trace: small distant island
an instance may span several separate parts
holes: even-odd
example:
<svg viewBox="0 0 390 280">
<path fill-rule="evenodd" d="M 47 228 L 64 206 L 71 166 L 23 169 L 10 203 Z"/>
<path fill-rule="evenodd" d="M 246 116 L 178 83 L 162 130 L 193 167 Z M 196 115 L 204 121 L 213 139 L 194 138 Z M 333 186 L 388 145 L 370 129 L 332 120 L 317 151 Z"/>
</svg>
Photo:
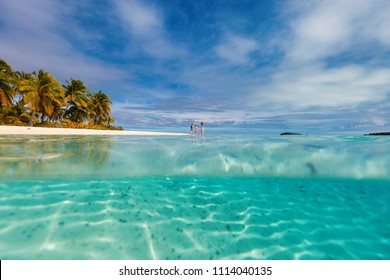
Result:
<svg viewBox="0 0 390 280">
<path fill-rule="evenodd" d="M 298 135 L 302 135 L 304 134 L 293 132 L 284 132 L 279 135 L 281 136 L 289 136 Z"/>
<path fill-rule="evenodd" d="M 374 133 L 363 134 L 366 136 L 390 136 L 390 132 L 376 132 Z"/>
<path fill-rule="evenodd" d="M 111 110 L 110 106 L 112 102 L 108 96 L 101 91 L 95 92 L 91 92 L 82 81 L 71 78 L 63 85 L 49 73 L 42 70 L 26 73 L 23 71 L 13 71 L 12 67 L 0 57 L 0 125 L 25 126 L 90 129 L 109 130 L 123 130 L 123 128 L 114 126 L 115 121 L 111 114 Z"/>
</svg>

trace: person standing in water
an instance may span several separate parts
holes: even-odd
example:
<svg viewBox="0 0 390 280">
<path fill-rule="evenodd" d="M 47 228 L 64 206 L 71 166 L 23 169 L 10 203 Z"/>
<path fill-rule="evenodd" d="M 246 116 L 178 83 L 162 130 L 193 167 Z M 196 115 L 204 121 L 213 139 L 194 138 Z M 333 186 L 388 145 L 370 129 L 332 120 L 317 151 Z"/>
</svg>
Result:
<svg viewBox="0 0 390 280">
<path fill-rule="evenodd" d="M 194 123 L 191 123 L 190 130 L 190 134 L 192 135 L 194 131 Z"/>
<path fill-rule="evenodd" d="M 204 122 L 201 122 L 200 125 L 201 135 L 204 136 Z"/>
</svg>

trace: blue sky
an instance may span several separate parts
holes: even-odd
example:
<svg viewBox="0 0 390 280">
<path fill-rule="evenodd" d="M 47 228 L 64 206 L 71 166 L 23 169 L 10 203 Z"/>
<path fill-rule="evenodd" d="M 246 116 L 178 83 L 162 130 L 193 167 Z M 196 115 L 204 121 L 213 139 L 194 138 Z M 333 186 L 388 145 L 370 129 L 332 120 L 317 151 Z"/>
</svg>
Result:
<svg viewBox="0 0 390 280">
<path fill-rule="evenodd" d="M 205 121 L 208 126 L 219 125 L 228 127 L 232 124 L 278 131 L 291 130 L 308 133 L 355 133 L 390 130 L 390 2 L 386 0 L 301 0 L 297 1 L 245 0 L 196 1 L 186 0 L 153 1 L 109 0 L 58 1 L 54 0 L 0 0 L 2 15 L 0 19 L 0 56 L 16 70 L 31 71 L 41 69 L 51 72 L 62 82 L 71 77 L 83 80 L 91 90 L 102 90 L 113 99 L 112 112 L 119 125 L 139 125 L 186 126 L 191 120 Z"/>
</svg>

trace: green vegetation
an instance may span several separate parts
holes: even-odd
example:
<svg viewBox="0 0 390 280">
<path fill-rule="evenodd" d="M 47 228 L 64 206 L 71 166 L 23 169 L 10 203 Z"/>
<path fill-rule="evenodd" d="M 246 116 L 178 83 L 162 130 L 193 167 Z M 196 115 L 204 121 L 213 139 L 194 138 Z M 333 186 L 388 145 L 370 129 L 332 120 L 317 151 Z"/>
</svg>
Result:
<svg viewBox="0 0 390 280">
<path fill-rule="evenodd" d="M 390 132 L 374 132 L 376 133 L 371 133 L 365 134 L 363 135 L 370 136 L 390 136 Z"/>
<path fill-rule="evenodd" d="M 73 79 L 67 80 L 65 85 L 61 85 L 51 74 L 42 70 L 31 72 L 33 73 L 16 72 L 2 59 L 0 59 L 0 125 L 33 126 L 75 128 L 123 130 L 123 128 L 114 126 L 115 121 L 111 116 L 111 111 L 110 106 L 112 102 L 108 96 L 102 92 L 90 92 L 87 87 L 82 81 Z"/>
</svg>

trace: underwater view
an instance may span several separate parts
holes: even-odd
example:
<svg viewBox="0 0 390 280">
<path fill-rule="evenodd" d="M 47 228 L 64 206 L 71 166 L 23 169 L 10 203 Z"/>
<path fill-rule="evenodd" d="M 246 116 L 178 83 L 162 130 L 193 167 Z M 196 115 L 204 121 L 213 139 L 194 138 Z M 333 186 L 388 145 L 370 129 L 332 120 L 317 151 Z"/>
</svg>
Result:
<svg viewBox="0 0 390 280">
<path fill-rule="evenodd" d="M 195 260 L 224 259 L 337 259 L 390 259 L 390 138 L 369 136 L 263 136 L 217 135 L 208 137 L 134 136 L 0 136 L 0 259 L 127 259 L 150 260 L 180 259 Z"/>
</svg>

